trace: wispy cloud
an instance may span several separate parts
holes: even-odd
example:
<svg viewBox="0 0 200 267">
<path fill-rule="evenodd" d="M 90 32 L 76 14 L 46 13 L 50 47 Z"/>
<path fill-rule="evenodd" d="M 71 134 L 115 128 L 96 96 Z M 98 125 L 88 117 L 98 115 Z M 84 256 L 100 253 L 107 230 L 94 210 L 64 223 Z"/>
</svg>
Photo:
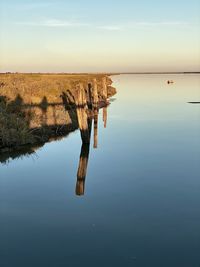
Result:
<svg viewBox="0 0 200 267">
<path fill-rule="evenodd" d="M 51 27 L 61 27 L 65 28 L 66 26 L 66 28 L 73 27 L 79 27 L 90 26 L 89 24 L 85 23 L 76 22 L 60 20 L 52 19 L 51 20 L 47 20 L 36 22 L 18 22 L 17 24 L 30 26 L 34 26 Z"/>
<path fill-rule="evenodd" d="M 51 6 L 55 4 L 56 3 L 50 2 L 30 2 L 28 3 L 24 3 L 20 5 L 19 4 L 20 9 L 27 10 L 37 9 L 50 7 Z"/>
<path fill-rule="evenodd" d="M 144 21 L 140 21 L 138 22 L 132 22 L 126 23 L 119 25 L 111 25 L 99 26 L 96 28 L 103 30 L 112 31 L 116 31 L 127 30 L 137 28 L 148 28 L 165 27 L 172 27 L 177 26 L 179 27 L 188 26 L 191 24 L 187 22 L 177 21 L 170 21 L 152 22 Z"/>
<path fill-rule="evenodd" d="M 107 25 L 105 26 L 98 26 L 97 29 L 105 30 L 110 31 L 119 31 L 123 29 L 123 27 L 121 26 L 115 26 L 109 25 L 111 26 Z"/>
<path fill-rule="evenodd" d="M 129 24 L 129 27 L 150 27 L 167 26 L 185 26 L 190 24 L 188 22 L 178 21 L 162 21 L 154 22 L 142 21 L 140 22 L 134 22 Z"/>
<path fill-rule="evenodd" d="M 134 22 L 122 23 L 121 25 L 117 24 L 105 25 L 93 25 L 89 23 L 84 23 L 84 22 L 65 20 L 51 19 L 47 19 L 45 20 L 33 22 L 17 22 L 16 24 L 28 26 L 34 26 L 58 28 L 70 28 L 89 27 L 92 29 L 110 31 L 119 31 L 135 29 L 145 29 L 169 27 L 185 27 L 190 25 L 191 24 L 187 22 L 177 21 L 168 21 L 152 22 L 144 21 Z"/>
</svg>

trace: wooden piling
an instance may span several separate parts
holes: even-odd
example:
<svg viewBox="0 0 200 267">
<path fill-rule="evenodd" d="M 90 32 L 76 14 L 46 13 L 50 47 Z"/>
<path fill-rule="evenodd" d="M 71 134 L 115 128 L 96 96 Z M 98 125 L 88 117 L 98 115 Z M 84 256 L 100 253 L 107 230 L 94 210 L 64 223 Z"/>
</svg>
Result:
<svg viewBox="0 0 200 267">
<path fill-rule="evenodd" d="M 83 106 L 86 110 L 87 108 L 87 100 L 84 87 L 82 83 L 79 83 L 78 92 L 78 100 L 77 98 L 79 106 Z"/>
<path fill-rule="evenodd" d="M 102 80 L 102 95 L 104 100 L 107 100 L 108 96 L 107 87 L 107 79 L 105 76 Z"/>
<path fill-rule="evenodd" d="M 77 115 L 80 132 L 81 134 L 82 142 L 88 144 L 90 141 L 89 133 L 88 128 L 88 124 L 87 119 L 88 121 L 87 110 L 87 101 L 85 91 L 83 86 L 84 85 L 80 83 L 78 87 L 78 93 L 76 103 L 77 111 Z"/>
<path fill-rule="evenodd" d="M 92 101 L 93 103 L 92 96 L 92 85 L 90 82 L 88 85 L 88 108 L 91 109 L 92 107 Z"/>
<path fill-rule="evenodd" d="M 98 108 L 98 101 L 99 103 L 98 96 L 98 90 L 96 77 L 93 81 L 93 108 L 96 109 Z"/>
</svg>

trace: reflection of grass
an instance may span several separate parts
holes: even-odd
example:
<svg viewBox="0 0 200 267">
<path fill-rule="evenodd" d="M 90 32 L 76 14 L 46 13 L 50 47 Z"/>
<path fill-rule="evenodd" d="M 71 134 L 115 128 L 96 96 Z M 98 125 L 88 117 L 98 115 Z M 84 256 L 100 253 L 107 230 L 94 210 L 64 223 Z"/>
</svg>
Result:
<svg viewBox="0 0 200 267">
<path fill-rule="evenodd" d="M 44 144 L 40 144 L 36 145 L 28 145 L 16 147 L 18 148 L 14 150 L 13 149 L 9 150 L 10 149 L 4 149 L 6 150 L 2 153 L 0 153 L 0 163 L 4 164 L 8 164 L 11 160 L 17 159 L 21 159 L 24 157 L 32 157 L 33 159 L 37 158 L 37 155 L 36 150 L 40 149 Z M 53 137 L 49 139 L 48 142 L 54 141 L 58 141 L 62 139 L 64 137 L 57 137 L 53 138 Z"/>
<path fill-rule="evenodd" d="M 0 153 L 0 163 L 4 164 L 8 164 L 10 161 L 11 160 L 18 159 L 22 159 L 24 157 L 37 157 L 37 153 L 36 155 L 34 148 L 30 147 L 23 147 L 22 149 L 18 151 L 19 150 L 9 151 L 5 151 L 4 153 Z"/>
</svg>

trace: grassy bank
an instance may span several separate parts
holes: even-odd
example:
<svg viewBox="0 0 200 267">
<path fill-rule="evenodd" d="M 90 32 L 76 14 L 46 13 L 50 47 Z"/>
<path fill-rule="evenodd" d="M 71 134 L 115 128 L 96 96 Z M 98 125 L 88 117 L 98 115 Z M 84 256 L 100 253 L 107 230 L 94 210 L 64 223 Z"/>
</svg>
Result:
<svg viewBox="0 0 200 267">
<path fill-rule="evenodd" d="M 54 137 L 65 135 L 73 131 L 78 128 L 76 113 L 74 109 L 75 100 L 77 95 L 77 84 L 82 83 L 86 91 L 89 83 L 92 83 L 94 78 L 97 79 L 99 99 L 100 101 L 102 99 L 101 92 L 102 80 L 105 75 L 92 75 L 86 74 L 82 75 L 52 74 L 0 74 L 0 150 L 5 151 L 9 149 L 16 149 L 19 147 L 29 144 L 43 143 Z M 115 89 L 111 87 L 112 81 L 107 75 L 108 95 L 109 97 L 115 94 Z"/>
<path fill-rule="evenodd" d="M 86 88 L 88 84 L 92 82 L 95 77 L 100 88 L 102 80 L 106 75 L 100 74 L 82 74 L 77 75 L 73 74 L 0 74 L 0 95 L 6 96 L 10 100 L 14 100 L 19 94 L 23 99 L 24 103 L 40 103 L 42 98 L 46 97 L 48 102 L 61 101 L 60 96 L 64 90 L 65 93 L 68 89 L 75 97 L 76 91 L 76 85 L 81 82 L 84 86 Z M 111 79 L 107 75 L 107 84 L 111 86 L 112 82 Z"/>
</svg>

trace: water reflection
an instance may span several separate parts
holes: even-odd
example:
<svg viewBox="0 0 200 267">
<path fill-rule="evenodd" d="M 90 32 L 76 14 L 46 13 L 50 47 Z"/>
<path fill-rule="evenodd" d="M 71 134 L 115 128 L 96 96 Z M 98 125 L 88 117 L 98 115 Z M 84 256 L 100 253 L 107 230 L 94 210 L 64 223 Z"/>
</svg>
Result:
<svg viewBox="0 0 200 267">
<path fill-rule="evenodd" d="M 91 113 L 87 120 L 88 127 L 89 133 L 89 143 L 82 143 L 79 161 L 77 172 L 77 180 L 75 189 L 75 193 L 78 197 L 84 195 L 85 191 L 85 182 L 87 174 L 87 170 L 89 158 L 91 139 L 92 127 L 93 125 L 93 148 L 97 149 L 98 145 L 98 125 L 99 109 L 90 110 Z M 3 164 L 7 164 L 11 160 L 13 160 L 34 155 L 37 155 L 37 150 L 45 144 L 39 144 L 41 145 L 29 146 L 31 145 L 25 146 L 19 150 L 11 151 L 5 151 L 2 153 L 0 153 L 0 162 Z M 48 119 L 47 107 L 49 105 L 45 98 L 43 99 L 42 108 L 41 108 L 43 116 L 42 115 L 43 121 L 43 125 L 45 124 Z M 108 111 L 107 112 L 108 106 L 104 106 L 102 109 L 104 127 L 106 128 Z M 48 142 L 56 141 L 66 137 L 69 133 L 61 137 L 56 136 L 49 139 Z M 73 127 L 77 129 L 77 123 Z M 69 111 L 69 106 L 67 106 L 67 107 Z M 82 136 L 80 128 L 79 130 Z M 23 101 L 21 101 L 22 106 Z"/>
<path fill-rule="evenodd" d="M 94 113 L 94 142 L 93 147 L 96 149 L 98 146 L 98 113 L 99 115 L 98 110 L 95 110 Z"/>
<path fill-rule="evenodd" d="M 82 143 L 81 151 L 80 156 L 78 168 L 77 175 L 76 191 L 76 195 L 80 196 L 83 195 L 84 195 L 85 189 L 85 181 L 87 173 L 87 169 L 89 156 L 90 146 L 90 142 L 88 143 Z M 92 119 L 88 119 L 89 137 L 89 139 L 91 139 L 92 121 Z"/>
<path fill-rule="evenodd" d="M 89 156 L 90 144 L 82 144 L 80 157 L 78 169 L 77 174 L 76 192 L 76 196 L 77 194 L 79 196 L 84 195 L 85 189 L 85 181 L 87 173 L 87 169 Z"/>
<path fill-rule="evenodd" d="M 85 183 L 87 172 L 87 171 L 89 156 L 90 149 L 91 137 L 92 123 L 94 128 L 93 130 L 94 136 L 94 141 L 93 148 L 96 149 L 97 149 L 98 145 L 98 121 L 99 111 L 100 110 L 96 109 L 93 111 L 94 113 L 93 119 L 88 119 L 88 123 L 89 131 L 90 142 L 88 143 L 83 143 L 81 147 L 81 150 L 79 162 L 77 174 L 76 193 L 78 196 L 84 195 L 85 189 Z M 107 111 L 108 107 L 106 106 L 107 107 L 103 107 L 103 118 L 104 126 L 106 129 L 107 117 Z"/>
<path fill-rule="evenodd" d="M 103 109 L 99 110 L 98 119 L 98 149 L 93 149 L 94 116 L 91 116 L 92 121 L 90 145 L 81 145 L 81 138 L 78 131 L 62 141 L 47 145 L 38 152 L 39 158 L 34 162 L 29 159 L 14 161 L 9 165 L 1 167 L 0 192 L 1 204 L 0 208 L 1 246 L 1 262 L 3 266 L 38 266 L 38 261 L 44 266 L 54 267 L 58 265 L 58 258 L 62 261 L 61 266 L 113 266 L 117 267 L 126 266 L 183 267 L 198 266 L 200 241 L 199 237 L 200 229 L 200 219 L 199 206 L 200 200 L 199 157 L 200 145 L 199 138 L 200 130 L 198 106 L 187 104 L 188 101 L 199 101 L 200 77 L 176 76 L 172 78 L 176 81 L 173 87 L 166 85 L 167 76 L 139 76 L 132 75 L 112 77 L 118 90 L 117 101 L 108 108 L 109 114 L 109 126 L 105 132 L 102 121 Z"/>
</svg>

